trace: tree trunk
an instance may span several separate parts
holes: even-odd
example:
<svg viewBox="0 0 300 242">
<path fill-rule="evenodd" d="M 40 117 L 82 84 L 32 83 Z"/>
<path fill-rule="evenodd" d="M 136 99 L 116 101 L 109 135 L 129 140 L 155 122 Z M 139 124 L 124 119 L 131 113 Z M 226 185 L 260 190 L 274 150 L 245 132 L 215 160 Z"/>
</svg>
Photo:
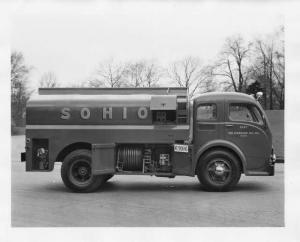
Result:
<svg viewBox="0 0 300 242">
<path fill-rule="evenodd" d="M 284 89 L 281 90 L 280 104 L 280 109 L 284 109 Z"/>
<path fill-rule="evenodd" d="M 267 85 L 266 81 L 267 83 L 266 72 L 266 60 L 264 55 L 263 66 L 264 64 L 264 73 L 263 77 L 264 89 L 264 108 L 266 111 L 267 107 Z"/>
<path fill-rule="evenodd" d="M 272 68 L 273 68 L 272 58 L 271 56 L 270 71 L 269 81 L 270 89 L 270 110 L 273 110 L 273 90 L 272 75 L 272 70 L 273 72 Z"/>
</svg>

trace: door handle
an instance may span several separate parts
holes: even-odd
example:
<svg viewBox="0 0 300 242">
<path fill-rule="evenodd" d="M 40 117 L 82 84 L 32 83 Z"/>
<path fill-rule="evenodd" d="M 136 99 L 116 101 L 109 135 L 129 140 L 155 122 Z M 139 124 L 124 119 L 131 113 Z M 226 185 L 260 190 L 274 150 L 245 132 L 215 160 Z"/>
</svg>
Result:
<svg viewBox="0 0 300 242">
<path fill-rule="evenodd" d="M 233 125 L 231 124 L 227 124 L 224 126 L 229 127 L 233 127 Z"/>
</svg>

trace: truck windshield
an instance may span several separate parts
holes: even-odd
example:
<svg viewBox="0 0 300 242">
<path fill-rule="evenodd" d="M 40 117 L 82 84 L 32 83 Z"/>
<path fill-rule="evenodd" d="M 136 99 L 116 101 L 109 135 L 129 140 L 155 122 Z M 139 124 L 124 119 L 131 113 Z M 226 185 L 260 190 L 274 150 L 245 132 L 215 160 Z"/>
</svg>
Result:
<svg viewBox="0 0 300 242">
<path fill-rule="evenodd" d="M 256 107 L 252 105 L 251 106 L 251 110 L 253 114 L 255 121 L 262 125 L 264 124 L 263 118 L 260 112 L 257 107 Z"/>
<path fill-rule="evenodd" d="M 263 125 L 264 123 L 262 116 L 260 112 L 256 106 L 247 104 L 230 104 L 229 115 L 230 120 L 234 121 L 238 121 L 253 122 Z"/>
</svg>

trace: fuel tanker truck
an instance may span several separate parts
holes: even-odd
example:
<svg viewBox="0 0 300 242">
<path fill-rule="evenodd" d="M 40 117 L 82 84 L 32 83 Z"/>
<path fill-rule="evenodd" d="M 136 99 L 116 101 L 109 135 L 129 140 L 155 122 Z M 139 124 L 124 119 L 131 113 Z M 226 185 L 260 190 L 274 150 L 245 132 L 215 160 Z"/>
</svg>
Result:
<svg viewBox="0 0 300 242">
<path fill-rule="evenodd" d="M 272 146 L 272 136 L 268 120 L 262 108 L 256 99 L 249 95 L 238 93 L 211 93 L 199 95 L 192 100 L 188 99 L 188 88 L 167 88 L 47 88 L 39 89 L 39 94 L 33 97 L 28 101 L 26 109 L 26 144 L 25 151 L 21 155 L 21 160 L 26 162 L 26 171 L 39 172 L 49 172 L 53 170 L 56 162 L 61 162 L 61 176 L 65 186 L 75 192 L 92 192 L 96 190 L 114 175 L 149 175 L 159 177 L 173 178 L 177 176 L 197 176 L 204 189 L 210 191 L 226 191 L 232 189 L 238 182 L 242 174 L 249 176 L 274 176 L 275 155 Z"/>
</svg>

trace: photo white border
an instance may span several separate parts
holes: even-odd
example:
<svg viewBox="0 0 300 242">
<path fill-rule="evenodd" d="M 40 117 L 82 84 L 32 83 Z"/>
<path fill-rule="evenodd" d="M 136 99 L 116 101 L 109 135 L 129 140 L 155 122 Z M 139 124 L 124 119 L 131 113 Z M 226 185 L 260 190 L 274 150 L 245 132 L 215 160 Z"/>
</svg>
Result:
<svg viewBox="0 0 300 242">
<path fill-rule="evenodd" d="M 298 93 L 300 89 L 300 46 L 299 42 L 300 30 L 300 3 L 296 1 L 286 2 L 284 4 L 286 35 L 286 92 L 285 129 L 285 227 L 279 228 L 209 228 L 202 227 L 198 228 L 77 228 L 12 228 L 10 213 L 11 208 L 10 155 L 10 80 L 10 45 L 11 23 L 11 14 L 14 10 L 15 6 L 8 2 L 0 3 L 0 30 L 1 34 L 0 45 L 0 91 L 2 108 L 1 111 L 1 137 L 3 137 L 1 144 L 1 160 L 0 164 L 1 172 L 0 181 L 2 185 L 2 195 L 0 201 L 0 241 L 20 241 L 24 242 L 45 241 L 128 241 L 132 242 L 149 241 L 225 241 L 233 241 L 237 240 L 241 241 L 292 241 L 300 241 L 300 188 L 300 163 L 297 152 L 300 148 L 299 129 L 300 98 Z M 282 1 L 275 1 L 272 3 L 276 4 Z"/>
</svg>

